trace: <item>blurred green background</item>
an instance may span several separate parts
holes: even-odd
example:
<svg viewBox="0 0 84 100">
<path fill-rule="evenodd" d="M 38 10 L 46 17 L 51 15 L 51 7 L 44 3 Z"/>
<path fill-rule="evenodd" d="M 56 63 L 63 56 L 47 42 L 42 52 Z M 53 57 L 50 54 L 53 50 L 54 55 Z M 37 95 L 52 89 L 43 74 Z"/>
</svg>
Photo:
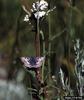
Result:
<svg viewBox="0 0 84 100">
<path fill-rule="evenodd" d="M 61 64 L 59 63 L 64 63 L 69 60 L 71 64 L 68 65 L 68 70 L 69 70 L 72 75 L 73 72 L 73 67 L 75 62 L 74 61 L 75 57 L 73 47 L 74 46 L 73 41 L 78 38 L 80 39 L 82 47 L 84 44 L 84 0 L 46 0 L 49 4 L 49 8 L 51 9 L 56 6 L 56 9 L 49 13 L 49 15 L 40 20 L 40 30 L 42 30 L 45 38 L 44 40 L 45 42 L 45 48 L 46 52 L 52 52 L 50 53 L 51 54 L 46 56 L 49 57 L 50 57 L 51 75 L 57 74 L 58 69 L 59 70 L 56 66 L 58 66 Z M 22 9 L 22 5 L 24 5 L 29 12 L 31 13 L 32 3 L 38 0 L 0 0 L 0 67 L 5 66 L 3 67 L 7 68 L 8 72 L 11 73 L 13 72 L 15 68 L 18 69 L 18 65 L 21 69 L 22 65 L 18 62 L 17 58 L 23 56 L 35 56 L 35 36 L 36 30 L 35 32 L 36 24 L 34 19 L 29 20 L 32 22 L 24 22 L 24 18 L 26 14 L 26 12 Z M 46 71 L 49 71 L 48 67 L 45 68 L 46 75 L 47 73 Z M 51 43 L 51 46 L 50 51 L 48 51 L 49 49 L 49 43 Z M 43 55 L 42 48 L 41 50 L 41 55 Z M 42 47 L 42 38 L 41 40 L 41 49 Z M 47 66 L 48 62 L 47 60 L 46 62 L 46 66 Z M 70 76 L 72 77 L 74 75 Z M 71 79 L 74 80 L 74 78 Z"/>
</svg>

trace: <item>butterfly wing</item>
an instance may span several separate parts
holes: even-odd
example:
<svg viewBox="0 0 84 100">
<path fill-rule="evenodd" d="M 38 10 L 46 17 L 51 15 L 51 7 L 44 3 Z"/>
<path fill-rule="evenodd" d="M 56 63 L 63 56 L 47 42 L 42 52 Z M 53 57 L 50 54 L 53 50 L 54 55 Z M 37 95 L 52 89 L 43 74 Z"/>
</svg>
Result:
<svg viewBox="0 0 84 100">
<path fill-rule="evenodd" d="M 37 59 L 36 68 L 41 67 L 43 63 L 45 58 L 43 57 L 37 57 Z"/>
<path fill-rule="evenodd" d="M 21 57 L 21 61 L 22 61 L 25 67 L 30 68 L 37 68 L 41 67 L 42 64 L 44 60 L 44 57 L 37 57 L 33 58 L 36 59 L 36 62 L 33 66 L 30 61 L 30 57 Z"/>
<path fill-rule="evenodd" d="M 21 57 L 21 61 L 22 61 L 25 67 L 31 68 L 31 64 L 29 62 L 29 57 Z"/>
</svg>

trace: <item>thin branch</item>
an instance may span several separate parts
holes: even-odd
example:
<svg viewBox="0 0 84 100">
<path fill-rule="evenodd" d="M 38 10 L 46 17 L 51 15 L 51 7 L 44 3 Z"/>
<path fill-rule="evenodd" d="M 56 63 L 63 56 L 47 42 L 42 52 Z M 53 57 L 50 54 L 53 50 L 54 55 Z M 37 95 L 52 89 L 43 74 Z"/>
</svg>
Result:
<svg viewBox="0 0 84 100">
<path fill-rule="evenodd" d="M 66 29 L 65 27 L 62 31 L 50 38 L 49 40 L 52 41 L 57 38 L 61 36 L 64 32 Z"/>
</svg>

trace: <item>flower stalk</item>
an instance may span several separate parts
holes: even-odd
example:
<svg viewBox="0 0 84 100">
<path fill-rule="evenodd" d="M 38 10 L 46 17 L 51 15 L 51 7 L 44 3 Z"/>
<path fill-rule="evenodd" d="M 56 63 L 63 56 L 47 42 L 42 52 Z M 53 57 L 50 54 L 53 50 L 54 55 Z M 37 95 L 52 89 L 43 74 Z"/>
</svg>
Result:
<svg viewBox="0 0 84 100">
<path fill-rule="evenodd" d="M 43 42 L 43 57 L 45 54 L 45 43 L 44 38 L 44 34 L 41 30 L 40 32 Z M 44 72 L 45 67 L 44 63 L 45 65 L 45 60 L 44 60 L 42 68 L 42 83 L 44 83 Z"/>
<path fill-rule="evenodd" d="M 48 51 L 49 56 L 48 60 L 48 64 L 49 76 L 49 82 L 51 80 L 50 77 L 51 70 L 50 65 L 50 61 L 51 49 L 51 42 L 49 42 Z M 48 17 L 49 21 L 49 40 L 51 37 L 51 25 L 50 16 L 50 12 Z"/>
<path fill-rule="evenodd" d="M 37 24 L 36 29 L 37 27 L 35 35 L 35 39 L 36 51 L 36 56 L 39 57 L 40 57 L 40 40 L 39 27 L 39 18 L 35 19 L 37 20 Z"/>
</svg>

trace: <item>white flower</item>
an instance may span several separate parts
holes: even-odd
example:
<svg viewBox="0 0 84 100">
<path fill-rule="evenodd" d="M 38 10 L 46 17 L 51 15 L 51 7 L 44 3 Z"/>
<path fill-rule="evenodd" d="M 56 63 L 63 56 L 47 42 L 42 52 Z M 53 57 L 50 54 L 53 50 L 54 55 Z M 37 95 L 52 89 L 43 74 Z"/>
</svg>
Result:
<svg viewBox="0 0 84 100">
<path fill-rule="evenodd" d="M 37 12 L 34 14 L 36 19 L 37 17 L 39 20 L 39 18 L 44 16 L 46 13 L 45 11 L 39 11 L 41 12 Z"/>
<path fill-rule="evenodd" d="M 46 1 L 42 0 L 40 2 L 40 9 L 43 10 L 47 8 L 48 7 L 48 3 Z"/>
<path fill-rule="evenodd" d="M 42 0 L 40 1 L 36 1 L 38 2 L 33 3 L 31 11 L 34 13 L 35 18 L 39 18 L 38 19 L 44 16 L 45 16 L 46 12 L 47 11 L 45 11 L 48 6 L 48 3 L 46 1 Z"/>
<path fill-rule="evenodd" d="M 52 9 L 47 10 L 48 6 L 48 4 L 45 0 L 42 0 L 38 1 L 32 4 L 32 8 L 31 11 L 34 15 L 36 19 L 38 19 L 46 15 L 48 15 L 48 13 L 49 13 L 55 9 L 57 7 L 53 7 Z M 22 7 L 23 9 L 28 15 L 25 16 L 24 21 L 27 21 L 25 22 L 29 21 L 29 17 L 31 17 L 31 15 L 29 11 L 28 11 L 24 5 Z"/>
<path fill-rule="evenodd" d="M 48 6 L 48 3 L 46 1 L 42 0 L 40 2 L 38 1 L 34 3 L 33 2 L 32 8 L 33 6 L 33 11 L 41 10 L 45 10 Z"/>
<path fill-rule="evenodd" d="M 35 3 L 33 3 L 32 7 L 34 8 L 30 10 L 32 11 L 32 12 L 37 10 L 36 7 Z"/>
<path fill-rule="evenodd" d="M 24 21 L 27 22 L 29 21 L 29 15 L 27 15 L 24 17 Z"/>
</svg>

